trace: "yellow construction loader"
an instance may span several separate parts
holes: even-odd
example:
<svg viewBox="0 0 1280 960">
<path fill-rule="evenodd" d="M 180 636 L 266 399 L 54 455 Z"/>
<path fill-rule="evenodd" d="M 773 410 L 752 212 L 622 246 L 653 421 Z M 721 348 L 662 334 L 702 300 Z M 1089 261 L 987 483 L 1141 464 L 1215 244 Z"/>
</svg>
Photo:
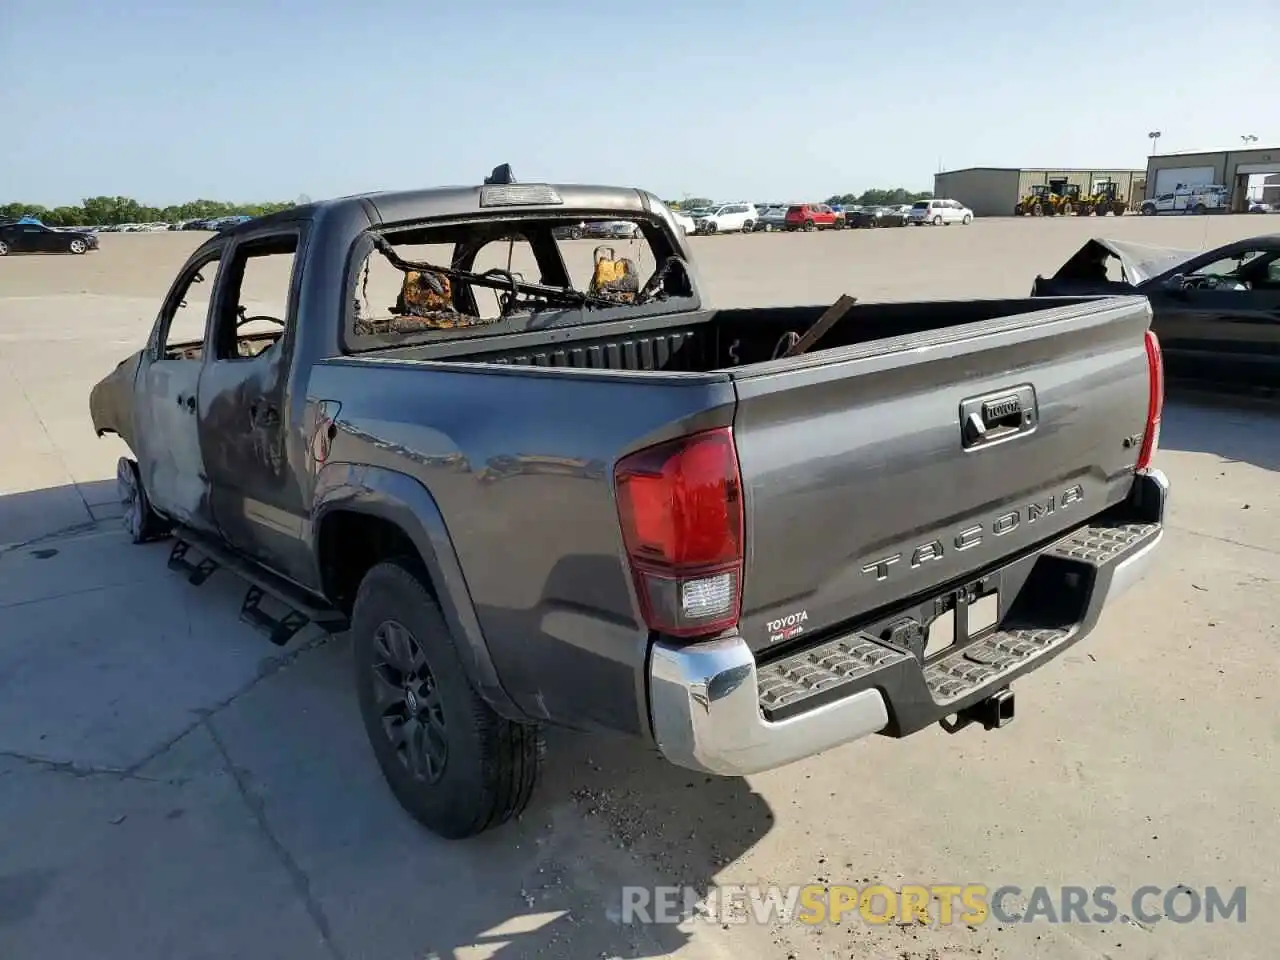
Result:
<svg viewBox="0 0 1280 960">
<path fill-rule="evenodd" d="M 1028 195 L 1020 200 L 1015 208 L 1015 215 L 1047 216 L 1060 215 L 1069 215 L 1080 211 L 1081 202 L 1079 185 L 1064 181 L 1053 181 L 1048 184 L 1037 184 L 1030 187 Z"/>
<path fill-rule="evenodd" d="M 1108 213 L 1112 213 L 1117 216 L 1123 215 L 1128 210 L 1128 204 L 1124 196 L 1120 194 L 1119 184 L 1113 179 L 1095 181 L 1093 194 L 1082 199 L 1082 203 L 1087 204 L 1088 209 L 1098 216 L 1104 216 Z"/>
</svg>

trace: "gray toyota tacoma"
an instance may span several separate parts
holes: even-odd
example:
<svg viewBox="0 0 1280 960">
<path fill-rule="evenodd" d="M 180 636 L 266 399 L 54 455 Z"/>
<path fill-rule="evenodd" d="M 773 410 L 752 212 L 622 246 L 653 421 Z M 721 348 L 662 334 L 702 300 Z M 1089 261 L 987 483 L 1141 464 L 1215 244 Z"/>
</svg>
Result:
<svg viewBox="0 0 1280 960">
<path fill-rule="evenodd" d="M 307 623 L 350 632 L 359 705 L 376 760 L 397 800 L 422 823 L 445 837 L 469 836 L 513 817 L 531 799 L 547 724 L 646 738 L 673 764 L 731 777 L 773 768 L 874 733 L 901 738 L 929 725 L 1001 727 L 1014 716 L 1010 683 L 1087 636 L 1108 602 L 1142 575 L 1161 539 L 1168 481 L 1153 465 L 1163 401 L 1162 362 L 1145 297 L 1123 296 L 709 309 L 703 304 L 688 242 L 661 201 L 639 189 L 518 183 L 503 166 L 481 186 L 370 194 L 305 205 L 246 223 L 201 244 L 175 278 L 146 344 L 91 391 L 94 429 L 121 436 L 136 458 L 121 458 L 118 478 L 127 532 L 136 542 L 172 536 L 170 566 L 198 585 L 221 568 L 246 582 L 242 616 L 282 645 Z M 568 238 L 567 224 L 632 221 L 639 229 L 607 247 Z"/>
</svg>

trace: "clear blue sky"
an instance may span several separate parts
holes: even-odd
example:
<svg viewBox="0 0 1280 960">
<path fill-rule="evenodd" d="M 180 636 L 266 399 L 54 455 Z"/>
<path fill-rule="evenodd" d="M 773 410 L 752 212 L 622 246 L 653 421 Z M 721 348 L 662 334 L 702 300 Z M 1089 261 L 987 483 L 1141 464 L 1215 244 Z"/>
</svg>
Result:
<svg viewBox="0 0 1280 960">
<path fill-rule="evenodd" d="M 1142 166 L 1151 129 L 1162 129 L 1161 152 L 1238 147 L 1245 132 L 1280 147 L 1280 9 L 1273 0 L 1207 5 L 1187 0 L 1134 0 L 1061 8 L 1002 0 L 879 4 L 812 0 L 735 5 L 491 0 L 470 5 L 406 0 L 0 0 L 0 199 L 55 205 L 98 194 L 127 195 L 157 206 L 195 198 L 252 201 L 477 181 L 499 162 L 511 162 L 519 179 L 638 184 L 667 197 L 791 198 L 898 185 L 928 190 L 938 166 Z"/>
</svg>

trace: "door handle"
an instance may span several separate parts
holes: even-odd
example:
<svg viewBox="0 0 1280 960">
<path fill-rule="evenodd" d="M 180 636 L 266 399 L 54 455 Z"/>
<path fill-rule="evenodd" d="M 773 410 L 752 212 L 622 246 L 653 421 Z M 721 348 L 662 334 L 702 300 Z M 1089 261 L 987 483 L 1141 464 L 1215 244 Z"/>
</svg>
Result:
<svg viewBox="0 0 1280 960">
<path fill-rule="evenodd" d="M 982 447 L 1013 436 L 1034 432 L 1037 423 L 1038 413 L 1034 389 L 1030 384 L 1021 384 L 999 392 L 969 399 L 962 402 L 960 410 L 960 421 L 962 436 L 962 448 L 968 450 Z"/>
</svg>

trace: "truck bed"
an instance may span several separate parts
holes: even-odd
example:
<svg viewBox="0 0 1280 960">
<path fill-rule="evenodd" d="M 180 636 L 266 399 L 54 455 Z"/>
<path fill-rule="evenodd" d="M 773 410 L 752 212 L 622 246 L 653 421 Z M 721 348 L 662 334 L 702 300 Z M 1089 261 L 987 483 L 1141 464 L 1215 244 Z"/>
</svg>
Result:
<svg viewBox="0 0 1280 960">
<path fill-rule="evenodd" d="M 826 305 L 709 310 L 593 325 L 559 326 L 496 337 L 478 337 L 379 351 L 374 355 L 385 358 L 576 368 L 621 371 L 706 372 L 771 361 L 781 338 L 790 331 L 802 335 L 826 309 Z M 824 355 L 839 348 L 939 333 L 953 328 L 999 320 L 1007 324 L 1033 313 L 1041 317 L 1052 312 L 1041 298 L 856 304 L 817 344 L 813 353 Z M 1053 308 L 1077 304 L 1090 298 L 1055 298 Z"/>
</svg>

